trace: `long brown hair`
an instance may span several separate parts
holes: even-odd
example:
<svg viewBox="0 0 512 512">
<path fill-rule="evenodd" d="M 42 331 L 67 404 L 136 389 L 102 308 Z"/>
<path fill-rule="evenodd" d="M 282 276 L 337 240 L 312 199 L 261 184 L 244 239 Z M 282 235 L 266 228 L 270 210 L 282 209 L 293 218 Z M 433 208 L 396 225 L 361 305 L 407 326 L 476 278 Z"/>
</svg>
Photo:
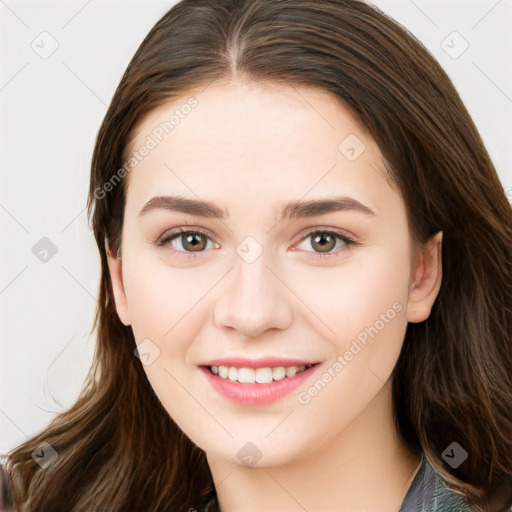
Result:
<svg viewBox="0 0 512 512">
<path fill-rule="evenodd" d="M 375 139 L 385 159 L 389 175 L 402 194 L 416 244 L 423 243 L 436 232 L 443 230 L 442 285 L 428 321 L 408 325 L 402 350 L 393 375 L 393 404 L 398 430 L 413 449 L 423 453 L 452 489 L 463 494 L 476 510 L 490 510 L 489 498 L 512 481 L 512 421 L 510 411 L 512 395 L 512 210 L 481 137 L 446 73 L 417 39 L 373 6 L 356 0 L 182 0 L 166 13 L 149 32 L 131 61 L 115 93 L 98 134 L 92 160 L 88 208 L 101 259 L 99 298 L 94 327 L 98 339 L 93 364 L 77 403 L 56 417 L 44 431 L 10 452 L 7 461 L 19 505 L 27 511 L 50 512 L 143 510 L 148 511 L 189 510 L 214 486 L 204 453 L 177 427 L 152 390 L 139 359 L 134 356 L 135 341 L 131 328 L 123 325 L 117 315 L 107 266 L 105 238 L 114 251 L 119 250 L 125 200 L 126 171 L 121 173 L 135 129 L 149 112 L 168 101 L 185 96 L 190 90 L 237 73 L 256 81 L 314 87 L 329 93 L 355 115 Z M 468 459 L 455 470 L 445 463 L 441 454 L 454 441 L 468 452 Z M 44 470 L 30 456 L 45 441 L 58 452 L 58 460 Z"/>
</svg>

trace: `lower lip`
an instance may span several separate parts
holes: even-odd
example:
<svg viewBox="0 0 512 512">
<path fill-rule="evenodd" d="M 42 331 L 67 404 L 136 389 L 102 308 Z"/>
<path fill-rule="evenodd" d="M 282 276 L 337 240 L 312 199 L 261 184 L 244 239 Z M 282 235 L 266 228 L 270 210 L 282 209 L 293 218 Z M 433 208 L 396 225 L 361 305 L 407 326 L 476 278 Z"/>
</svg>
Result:
<svg viewBox="0 0 512 512">
<path fill-rule="evenodd" d="M 216 391 L 238 405 L 253 406 L 262 406 L 270 404 L 289 394 L 296 389 L 308 379 L 316 370 L 319 365 L 318 363 L 290 378 L 286 377 L 279 381 L 273 381 L 267 384 L 243 384 L 236 381 L 225 379 L 213 374 L 208 367 L 200 366 L 201 370 Z"/>
</svg>

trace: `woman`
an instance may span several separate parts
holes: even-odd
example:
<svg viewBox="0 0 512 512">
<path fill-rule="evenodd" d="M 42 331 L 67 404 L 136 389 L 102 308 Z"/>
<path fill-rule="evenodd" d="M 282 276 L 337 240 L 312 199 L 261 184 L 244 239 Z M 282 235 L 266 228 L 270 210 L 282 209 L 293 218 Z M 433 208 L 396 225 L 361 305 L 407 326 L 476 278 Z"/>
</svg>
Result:
<svg viewBox="0 0 512 512">
<path fill-rule="evenodd" d="M 89 211 L 102 262 L 95 361 L 77 404 L 55 418 L 46 430 L 10 453 L 6 462 L 18 507 L 26 511 L 131 510 L 236 510 L 387 511 L 506 510 L 512 503 L 512 421 L 510 417 L 512 346 L 512 210 L 475 126 L 446 74 L 416 39 L 375 8 L 357 0 L 194 0 L 184 0 L 171 9 L 151 30 L 127 68 L 100 129 L 92 160 Z"/>
</svg>

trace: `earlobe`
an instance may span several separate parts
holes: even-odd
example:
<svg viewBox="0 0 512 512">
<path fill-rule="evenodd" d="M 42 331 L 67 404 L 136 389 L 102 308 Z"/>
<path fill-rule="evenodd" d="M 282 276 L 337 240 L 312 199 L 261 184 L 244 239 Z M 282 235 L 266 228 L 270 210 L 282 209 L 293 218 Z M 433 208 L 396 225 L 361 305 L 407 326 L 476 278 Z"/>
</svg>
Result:
<svg viewBox="0 0 512 512">
<path fill-rule="evenodd" d="M 122 263 L 121 256 L 111 251 L 109 248 L 107 239 L 105 241 L 106 253 L 112 287 L 113 290 L 117 313 L 122 323 L 127 326 L 131 324 L 131 320 L 129 314 L 122 276 Z"/>
<path fill-rule="evenodd" d="M 409 292 L 406 317 L 408 322 L 416 323 L 424 321 L 429 317 L 432 307 L 440 289 L 442 278 L 442 242 L 443 232 L 440 231 L 423 246 L 417 255 L 414 262 L 412 272 L 412 281 Z"/>
</svg>

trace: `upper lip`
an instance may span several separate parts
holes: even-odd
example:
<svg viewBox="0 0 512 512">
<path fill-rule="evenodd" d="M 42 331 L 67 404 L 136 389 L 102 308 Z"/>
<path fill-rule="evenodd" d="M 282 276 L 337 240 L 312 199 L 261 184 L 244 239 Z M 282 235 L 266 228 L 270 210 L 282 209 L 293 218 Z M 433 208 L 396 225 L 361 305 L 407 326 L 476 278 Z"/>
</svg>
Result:
<svg viewBox="0 0 512 512">
<path fill-rule="evenodd" d="M 212 360 L 199 366 L 217 366 L 257 368 L 268 367 L 279 367 L 306 366 L 316 364 L 318 361 L 309 360 L 303 359 L 270 357 L 270 356 L 254 359 L 232 356 L 234 357 L 221 358 Z"/>
</svg>

